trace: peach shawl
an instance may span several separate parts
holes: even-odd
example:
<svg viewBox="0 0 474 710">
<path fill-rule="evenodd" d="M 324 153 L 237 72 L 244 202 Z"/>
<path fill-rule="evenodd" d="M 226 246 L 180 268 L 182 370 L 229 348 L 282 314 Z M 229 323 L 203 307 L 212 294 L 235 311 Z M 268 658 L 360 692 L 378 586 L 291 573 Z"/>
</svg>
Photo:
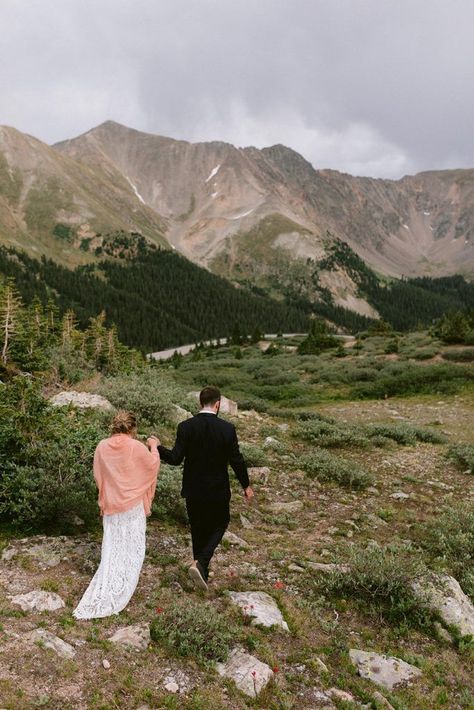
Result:
<svg viewBox="0 0 474 710">
<path fill-rule="evenodd" d="M 146 515 L 150 514 L 160 463 L 160 457 L 155 443 L 150 451 L 143 443 L 125 434 L 115 434 L 99 443 L 95 452 L 93 470 L 99 494 L 98 502 L 102 515 L 109 515 L 129 510 L 142 501 Z"/>
</svg>

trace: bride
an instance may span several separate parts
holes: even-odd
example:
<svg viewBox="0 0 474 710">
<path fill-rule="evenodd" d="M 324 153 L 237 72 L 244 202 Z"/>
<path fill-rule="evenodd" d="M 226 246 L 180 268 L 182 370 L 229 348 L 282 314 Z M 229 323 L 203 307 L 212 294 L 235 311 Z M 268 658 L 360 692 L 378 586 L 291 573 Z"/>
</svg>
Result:
<svg viewBox="0 0 474 710">
<path fill-rule="evenodd" d="M 111 436 L 101 441 L 97 446 L 94 457 L 94 475 L 98 490 L 98 501 L 103 520 L 102 552 L 100 565 L 73 614 L 76 619 L 87 619 L 104 617 L 118 613 L 126 607 L 136 588 L 145 554 L 146 516 L 150 514 L 160 463 L 160 457 L 157 449 L 158 439 L 152 436 L 146 441 L 149 449 L 135 438 L 137 430 L 136 416 L 131 412 L 119 411 L 113 419 Z"/>
</svg>

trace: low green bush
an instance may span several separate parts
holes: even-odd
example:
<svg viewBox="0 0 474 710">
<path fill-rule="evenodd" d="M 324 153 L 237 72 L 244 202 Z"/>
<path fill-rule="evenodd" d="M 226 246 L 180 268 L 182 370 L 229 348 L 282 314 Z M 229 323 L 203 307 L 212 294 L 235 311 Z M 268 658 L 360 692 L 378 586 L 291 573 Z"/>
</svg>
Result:
<svg viewBox="0 0 474 710">
<path fill-rule="evenodd" d="M 420 599 L 415 596 L 412 588 L 413 584 L 420 581 L 427 573 L 425 566 L 416 558 L 398 549 L 353 546 L 345 563 L 348 570 L 336 568 L 317 582 L 318 589 L 331 598 L 355 599 L 364 610 L 393 622 L 410 626 L 426 626 L 431 622 L 431 616 Z"/>
<path fill-rule="evenodd" d="M 203 664 L 219 661 L 225 661 L 235 640 L 235 631 L 227 619 L 210 603 L 198 602 L 187 597 L 182 599 L 171 600 L 161 609 L 151 624 L 150 629 L 151 638 L 155 643 L 163 645 L 182 657 L 190 657 L 194 660 Z"/>
<path fill-rule="evenodd" d="M 25 377 L 18 377 L 0 388 L 0 484 L 0 519 L 24 529 L 38 531 L 48 528 L 68 531 L 77 515 L 88 525 L 94 525 L 98 520 L 97 494 L 92 468 L 94 451 L 99 441 L 108 434 L 103 415 L 94 412 L 51 407 L 42 396 L 39 384 Z"/>
<path fill-rule="evenodd" d="M 423 365 L 417 365 L 413 363 L 397 362 L 392 362 L 380 372 L 374 381 L 354 384 L 350 393 L 353 398 L 380 398 L 425 393 L 430 394 L 434 393 L 449 394 L 455 393 L 470 383 L 474 381 L 474 371 L 470 368 L 461 365 L 449 363 L 438 363 Z"/>
<path fill-rule="evenodd" d="M 343 487 L 354 489 L 363 489 L 369 486 L 374 480 L 372 475 L 357 463 L 334 455 L 323 449 L 316 448 L 312 452 L 305 455 L 300 459 L 299 464 L 310 478 L 315 478 L 321 481 L 327 482 L 331 481 Z"/>
<path fill-rule="evenodd" d="M 432 562 L 445 568 L 458 580 L 464 591 L 474 599 L 474 511 L 471 506 L 466 504 L 453 508 L 445 509 L 442 514 L 420 528 L 417 542 L 425 548 L 432 558 Z"/>
<path fill-rule="evenodd" d="M 445 442 L 445 436 L 433 429 L 419 427 L 406 423 L 398 423 L 394 424 L 377 424 L 366 426 L 366 431 L 371 438 L 375 438 L 382 437 L 386 439 L 391 439 L 401 445 L 414 445 L 417 441 L 436 444 Z"/>
<path fill-rule="evenodd" d="M 152 511 L 154 516 L 164 521 L 183 523 L 187 523 L 187 516 L 184 498 L 181 497 L 182 474 L 180 467 L 173 467 L 162 463 L 159 472 Z"/>
<path fill-rule="evenodd" d="M 474 474 L 474 445 L 470 444 L 457 444 L 449 447 L 447 454 L 448 458 L 472 474 Z"/>
<path fill-rule="evenodd" d="M 460 362 L 474 362 L 474 348 L 466 348 L 464 349 L 455 349 L 441 352 L 442 358 L 449 361 Z"/>
<path fill-rule="evenodd" d="M 172 381 L 165 371 L 149 367 L 137 372 L 105 378 L 99 388 L 100 394 L 106 397 L 117 408 L 133 411 L 137 415 L 140 428 L 148 427 L 152 428 L 165 423 L 174 423 L 172 404 L 176 404 L 186 407 L 187 403 L 184 391 Z"/>
<path fill-rule="evenodd" d="M 249 467 L 253 467 L 266 465 L 267 461 L 267 455 L 265 451 L 260 447 L 254 444 L 243 442 L 240 445 L 240 450 L 246 462 Z"/>
<path fill-rule="evenodd" d="M 311 420 L 301 423 L 295 430 L 295 435 L 304 440 L 312 442 L 321 447 L 345 447 L 364 448 L 370 445 L 370 441 L 364 434 L 359 427 L 342 424 L 336 424 L 315 420 Z"/>
</svg>

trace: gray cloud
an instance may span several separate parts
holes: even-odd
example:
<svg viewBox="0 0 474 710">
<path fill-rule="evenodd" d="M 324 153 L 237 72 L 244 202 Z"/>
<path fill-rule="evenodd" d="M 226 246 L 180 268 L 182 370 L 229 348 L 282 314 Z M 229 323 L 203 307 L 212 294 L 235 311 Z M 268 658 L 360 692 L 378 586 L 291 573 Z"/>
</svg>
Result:
<svg viewBox="0 0 474 710">
<path fill-rule="evenodd" d="M 0 43 L 0 120 L 49 142 L 72 137 L 109 118 L 143 130 L 189 140 L 226 140 L 239 145 L 268 145 L 279 141 L 299 151 L 317 167 L 329 167 L 357 174 L 392 177 L 423 169 L 474 166 L 474 146 L 471 117 L 474 113 L 474 53 L 471 35 L 474 24 L 473 0 L 194 0 L 30 0 L 2 0 L 0 7 L 1 38 Z"/>
</svg>

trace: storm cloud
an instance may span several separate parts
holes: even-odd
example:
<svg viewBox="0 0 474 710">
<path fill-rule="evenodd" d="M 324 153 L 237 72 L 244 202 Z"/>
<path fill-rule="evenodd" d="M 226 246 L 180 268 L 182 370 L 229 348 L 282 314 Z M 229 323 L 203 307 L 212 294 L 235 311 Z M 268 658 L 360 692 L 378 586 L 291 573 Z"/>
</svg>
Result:
<svg viewBox="0 0 474 710">
<path fill-rule="evenodd" d="M 109 118 L 141 130 L 193 141 L 224 140 L 240 146 L 282 143 L 302 153 L 316 168 L 332 168 L 355 174 L 395 178 L 419 170 L 474 166 L 473 118 L 474 112 L 474 3 L 470 0 L 128 0 L 0 0 L 0 123 L 12 125 L 50 143 L 77 135 Z"/>
</svg>

